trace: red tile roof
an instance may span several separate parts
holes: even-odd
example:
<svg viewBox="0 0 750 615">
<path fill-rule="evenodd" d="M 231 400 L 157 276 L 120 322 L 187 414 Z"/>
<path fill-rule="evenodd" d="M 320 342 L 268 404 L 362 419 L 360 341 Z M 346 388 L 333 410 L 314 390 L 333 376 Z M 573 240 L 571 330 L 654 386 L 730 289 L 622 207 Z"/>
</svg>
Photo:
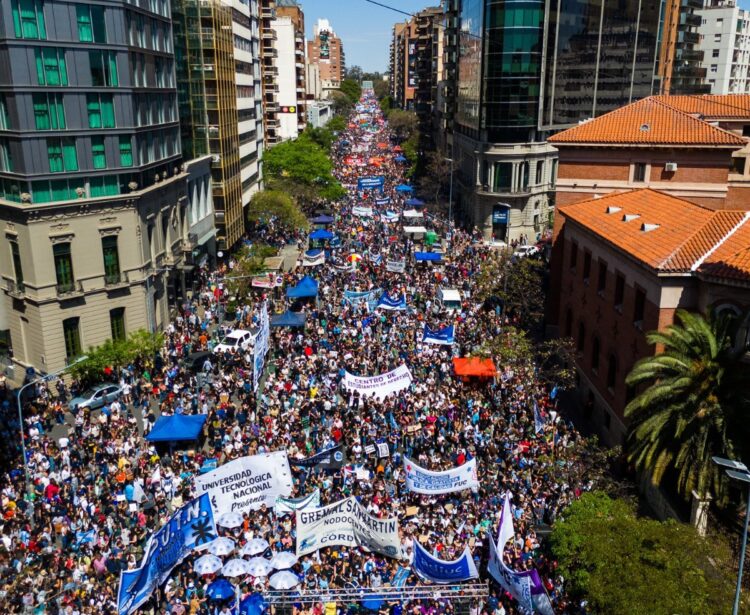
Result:
<svg viewBox="0 0 750 615">
<path fill-rule="evenodd" d="M 615 193 L 596 199 L 559 207 L 560 213 L 651 268 L 666 272 L 690 271 L 701 263 L 711 251 L 746 221 L 746 211 L 714 211 L 667 194 L 649 189 Z"/>
<path fill-rule="evenodd" d="M 696 115 L 707 120 L 730 119 L 750 119 L 750 94 L 728 94 L 726 95 L 677 95 L 655 96 L 653 98 L 673 108 L 692 115 Z"/>
<path fill-rule="evenodd" d="M 554 135 L 548 139 L 552 144 L 627 145 L 656 145 L 725 146 L 738 147 L 744 145 L 745 141 L 740 137 L 706 122 L 671 106 L 658 97 L 649 97 L 583 123 Z"/>
<path fill-rule="evenodd" d="M 718 277 L 730 280 L 750 282 L 750 222 L 741 226 L 712 253 L 698 269 L 699 272 L 712 277 Z"/>
</svg>

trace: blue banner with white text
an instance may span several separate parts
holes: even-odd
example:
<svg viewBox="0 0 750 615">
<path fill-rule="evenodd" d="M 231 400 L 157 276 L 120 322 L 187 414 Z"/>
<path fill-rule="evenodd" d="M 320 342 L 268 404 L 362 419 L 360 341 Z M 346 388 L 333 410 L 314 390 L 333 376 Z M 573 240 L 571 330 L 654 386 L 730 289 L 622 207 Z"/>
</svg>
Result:
<svg viewBox="0 0 750 615">
<path fill-rule="evenodd" d="M 454 326 L 452 325 L 437 329 L 432 329 L 425 323 L 422 340 L 425 343 L 445 345 L 452 345 L 454 342 Z"/>
<path fill-rule="evenodd" d="M 468 546 L 464 551 L 461 557 L 452 561 L 446 561 L 438 559 L 428 553 L 418 542 L 414 540 L 414 554 L 412 564 L 413 570 L 422 578 L 438 584 L 447 584 L 467 581 L 478 577 L 478 572 Z"/>
</svg>

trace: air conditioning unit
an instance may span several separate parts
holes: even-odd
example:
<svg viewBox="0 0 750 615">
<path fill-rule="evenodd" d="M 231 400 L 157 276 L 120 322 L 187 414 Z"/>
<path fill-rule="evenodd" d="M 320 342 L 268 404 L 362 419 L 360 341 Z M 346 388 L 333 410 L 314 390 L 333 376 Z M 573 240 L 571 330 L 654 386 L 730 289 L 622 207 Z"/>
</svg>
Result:
<svg viewBox="0 0 750 615">
<path fill-rule="evenodd" d="M 667 162 L 664 168 L 665 172 L 676 172 L 678 168 L 678 166 L 676 162 Z"/>
</svg>

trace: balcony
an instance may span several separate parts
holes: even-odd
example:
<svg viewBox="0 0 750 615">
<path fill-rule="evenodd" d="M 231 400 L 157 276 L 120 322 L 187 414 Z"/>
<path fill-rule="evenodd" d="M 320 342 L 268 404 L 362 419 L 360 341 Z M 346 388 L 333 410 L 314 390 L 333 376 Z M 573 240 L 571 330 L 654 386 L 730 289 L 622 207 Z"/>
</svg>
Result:
<svg viewBox="0 0 750 615">
<path fill-rule="evenodd" d="M 130 281 L 128 272 L 119 272 L 111 274 L 104 274 L 104 285 L 107 290 L 111 290 L 129 285 Z"/>
<path fill-rule="evenodd" d="M 25 286 L 23 282 L 19 283 L 11 280 L 6 280 L 6 290 L 9 295 L 17 299 L 22 299 L 25 295 Z"/>
<path fill-rule="evenodd" d="M 55 284 L 56 294 L 59 299 L 68 299 L 83 295 L 84 291 L 82 283 L 79 281 L 72 281 L 70 282 Z"/>
<path fill-rule="evenodd" d="M 271 29 L 267 29 L 262 31 L 262 39 L 268 41 L 276 41 L 277 39 L 277 35 L 275 31 Z"/>
</svg>

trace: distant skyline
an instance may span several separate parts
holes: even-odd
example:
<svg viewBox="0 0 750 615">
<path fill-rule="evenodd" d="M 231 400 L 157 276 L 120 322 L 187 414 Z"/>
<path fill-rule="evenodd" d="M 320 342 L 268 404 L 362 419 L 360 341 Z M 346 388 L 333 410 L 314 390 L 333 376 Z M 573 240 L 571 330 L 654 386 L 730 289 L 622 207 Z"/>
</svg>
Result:
<svg viewBox="0 0 750 615">
<path fill-rule="evenodd" d="M 366 72 L 384 72 L 388 70 L 390 38 L 393 24 L 409 19 L 406 15 L 370 3 L 363 0 L 305 0 L 299 2 L 304 14 L 307 40 L 313 39 L 313 26 L 319 18 L 327 19 L 335 32 L 342 39 L 347 67 L 358 65 Z M 430 3 L 423 0 L 377 0 L 406 12 L 414 13 L 427 7 L 441 5 L 439 0 Z"/>
</svg>

